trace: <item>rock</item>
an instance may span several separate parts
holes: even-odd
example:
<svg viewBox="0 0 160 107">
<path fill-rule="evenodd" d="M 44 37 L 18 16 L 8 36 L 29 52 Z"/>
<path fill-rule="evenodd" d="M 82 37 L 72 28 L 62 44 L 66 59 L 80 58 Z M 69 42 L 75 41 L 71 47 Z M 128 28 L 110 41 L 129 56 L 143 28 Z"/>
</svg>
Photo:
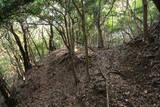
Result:
<svg viewBox="0 0 160 107">
<path fill-rule="evenodd" d="M 146 94 L 149 92 L 146 90 L 143 92 Z"/>
</svg>

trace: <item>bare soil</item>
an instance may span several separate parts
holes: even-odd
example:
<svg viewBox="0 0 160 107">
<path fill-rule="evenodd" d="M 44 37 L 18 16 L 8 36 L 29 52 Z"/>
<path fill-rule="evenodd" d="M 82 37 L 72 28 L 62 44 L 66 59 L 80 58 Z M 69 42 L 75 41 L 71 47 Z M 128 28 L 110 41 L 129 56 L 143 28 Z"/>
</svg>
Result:
<svg viewBox="0 0 160 107">
<path fill-rule="evenodd" d="M 44 58 L 39 64 L 39 68 L 33 68 L 31 73 L 26 74 L 26 81 L 17 87 L 17 97 L 18 103 L 17 107 L 107 107 L 107 102 L 109 102 L 110 107 L 160 107 L 160 70 L 159 72 L 160 64 L 160 45 L 155 44 L 149 45 L 146 44 L 137 38 L 128 43 L 121 46 L 110 49 L 94 49 L 94 51 L 90 50 L 89 53 L 89 70 L 91 78 L 90 82 L 87 82 L 87 79 L 85 69 L 85 60 L 84 49 L 79 47 L 76 53 L 76 72 L 80 82 L 76 87 L 71 69 L 70 58 L 66 49 L 60 49 L 55 51 Z"/>
</svg>

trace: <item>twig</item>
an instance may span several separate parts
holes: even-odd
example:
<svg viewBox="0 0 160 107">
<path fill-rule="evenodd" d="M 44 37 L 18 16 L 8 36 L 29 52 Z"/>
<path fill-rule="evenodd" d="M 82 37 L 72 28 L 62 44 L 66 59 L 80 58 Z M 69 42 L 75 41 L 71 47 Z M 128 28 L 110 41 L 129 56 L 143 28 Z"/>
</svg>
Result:
<svg viewBox="0 0 160 107">
<path fill-rule="evenodd" d="M 108 80 L 106 76 L 105 78 L 105 76 L 101 70 L 99 69 L 100 72 L 102 76 L 105 80 L 106 92 L 106 107 L 110 107 L 110 106 L 109 102 L 110 104 L 109 96 L 109 91 L 110 79 L 110 75 L 107 74 L 108 78 Z"/>
</svg>

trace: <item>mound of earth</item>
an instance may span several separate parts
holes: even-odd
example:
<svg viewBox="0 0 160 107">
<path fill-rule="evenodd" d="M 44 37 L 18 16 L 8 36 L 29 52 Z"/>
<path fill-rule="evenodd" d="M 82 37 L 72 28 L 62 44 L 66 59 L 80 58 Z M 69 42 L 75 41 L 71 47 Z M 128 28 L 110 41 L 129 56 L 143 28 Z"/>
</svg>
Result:
<svg viewBox="0 0 160 107">
<path fill-rule="evenodd" d="M 26 75 L 26 81 L 21 85 L 17 95 L 18 103 L 17 107 L 106 107 L 108 101 L 110 106 L 111 107 L 160 107 L 160 93 L 159 95 L 160 87 L 154 87 L 154 83 L 159 77 L 159 73 L 151 72 L 145 70 L 139 71 L 134 70 L 137 69 L 141 70 L 137 64 L 140 60 L 141 64 L 144 61 L 140 58 L 135 58 L 140 51 L 133 48 L 132 51 L 137 51 L 131 54 L 130 45 L 126 45 L 110 49 L 106 49 L 100 50 L 96 49 L 94 52 L 92 51 L 89 52 L 90 66 L 90 71 L 91 80 L 90 82 L 86 82 L 87 79 L 85 69 L 85 56 L 83 51 L 80 47 L 76 53 L 76 72 L 81 82 L 76 86 L 74 80 L 72 72 L 70 68 L 73 65 L 70 65 L 70 58 L 68 57 L 68 53 L 66 49 L 60 49 L 56 51 L 45 57 L 43 61 L 39 64 L 39 68 L 33 69 L 32 72 Z M 142 78 L 152 76 L 147 82 Z M 142 79 L 144 83 L 138 82 Z M 142 66 L 147 66 L 143 65 L 139 64 Z"/>
<path fill-rule="evenodd" d="M 17 97 L 18 103 L 17 107 L 107 107 L 108 105 L 111 107 L 160 107 L 160 70 L 159 72 L 160 64 L 160 43 L 159 34 L 160 24 L 156 24 L 154 28 L 150 31 L 156 41 L 149 45 L 144 42 L 141 36 L 139 36 L 132 40 L 128 43 L 111 49 L 94 49 L 89 51 L 89 71 L 91 78 L 90 82 L 87 82 L 87 74 L 85 71 L 85 58 L 84 49 L 79 47 L 77 48 L 75 61 L 76 67 L 76 73 L 80 81 L 79 85 L 75 85 L 74 78 L 71 70 L 72 64 L 71 66 L 70 59 L 67 49 L 60 49 L 55 51 L 44 58 L 38 66 L 38 68 L 33 68 L 30 73 L 26 74 L 26 78 L 25 82 L 18 86 L 16 90 Z"/>
</svg>

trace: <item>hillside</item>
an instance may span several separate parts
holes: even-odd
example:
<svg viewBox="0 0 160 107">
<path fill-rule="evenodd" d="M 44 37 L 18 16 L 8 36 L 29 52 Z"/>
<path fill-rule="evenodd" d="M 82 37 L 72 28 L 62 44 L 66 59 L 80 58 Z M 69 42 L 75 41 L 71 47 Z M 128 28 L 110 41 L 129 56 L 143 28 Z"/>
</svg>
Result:
<svg viewBox="0 0 160 107">
<path fill-rule="evenodd" d="M 70 69 L 71 66 L 69 62 L 70 58 L 66 49 L 61 49 L 57 50 L 45 57 L 43 61 L 39 64 L 39 68 L 32 69 L 32 71 L 30 74 L 26 74 L 27 76 L 25 83 L 21 87 L 17 97 L 19 102 L 18 107 L 106 107 L 108 99 L 110 107 L 160 107 L 160 93 L 159 95 L 160 87 L 160 81 L 159 79 L 160 75 L 159 71 L 160 63 L 160 45 L 156 40 L 152 45 L 147 45 L 140 37 L 136 37 L 136 38 L 126 44 L 110 49 L 93 49 L 94 51 L 90 50 L 89 54 L 90 64 L 90 70 L 91 80 L 88 84 L 86 77 L 85 68 L 85 60 L 84 49 L 81 47 L 77 47 L 78 51 L 76 53 L 76 72 L 80 81 L 80 82 L 76 87 L 72 73 Z"/>
</svg>

